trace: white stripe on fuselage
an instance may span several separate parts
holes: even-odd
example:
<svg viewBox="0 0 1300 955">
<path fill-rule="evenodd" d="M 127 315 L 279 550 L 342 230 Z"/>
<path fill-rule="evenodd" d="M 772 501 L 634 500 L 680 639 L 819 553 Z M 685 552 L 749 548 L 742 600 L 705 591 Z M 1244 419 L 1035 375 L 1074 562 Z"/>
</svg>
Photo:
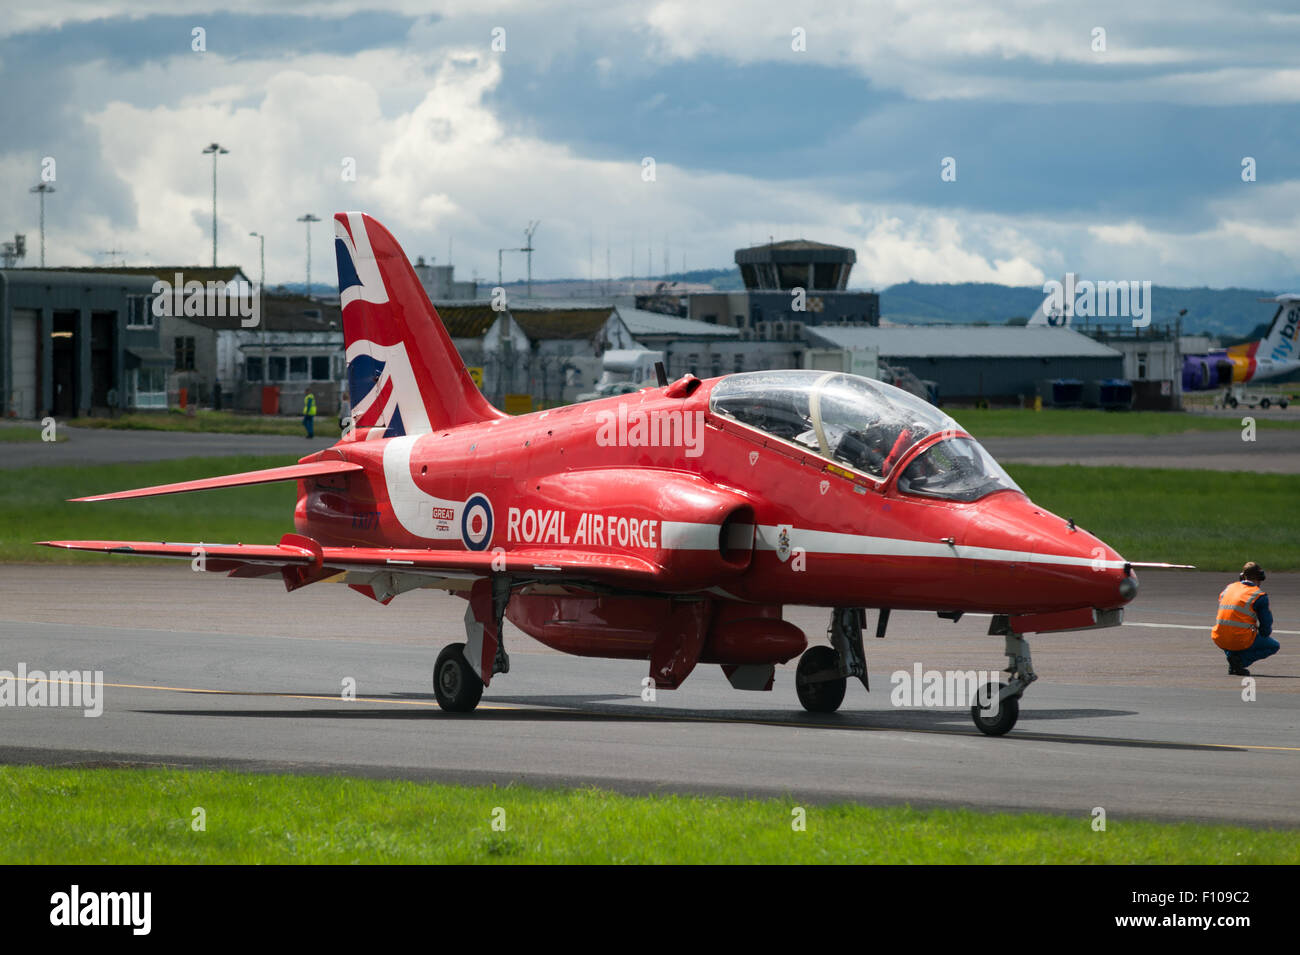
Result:
<svg viewBox="0 0 1300 955">
<path fill-rule="evenodd" d="M 789 546 L 801 548 L 807 553 L 871 556 L 951 558 L 1090 567 L 1100 569 L 1122 569 L 1126 562 L 1121 560 L 1103 560 L 1084 557 L 961 545 L 792 528 L 789 532 Z M 715 549 L 718 545 L 721 525 L 663 521 L 660 538 L 666 549 L 697 550 Z M 758 550 L 777 551 L 780 528 L 774 525 L 758 525 L 755 546 Z"/>
<path fill-rule="evenodd" d="M 394 515 L 401 526 L 411 534 L 430 540 L 461 540 L 460 524 L 464 502 L 440 499 L 425 492 L 416 486 L 411 470 L 410 459 L 414 445 L 421 435 L 407 435 L 388 439 L 384 448 L 383 461 L 385 482 Z M 451 519 L 434 518 L 434 508 L 449 509 L 453 512 Z"/>
<path fill-rule="evenodd" d="M 1095 569 L 1123 569 L 1125 561 L 961 545 L 792 528 L 788 531 L 790 547 L 803 549 L 806 553 L 882 557 L 925 557 L 1087 567 Z M 390 439 L 384 454 L 385 478 L 398 522 L 412 534 L 432 540 L 458 539 L 463 502 L 448 501 L 431 496 L 414 485 L 409 463 L 412 446 L 419 435 Z M 720 542 L 721 524 L 661 521 L 659 539 L 662 550 L 717 550 Z M 777 551 L 780 528 L 775 525 L 758 525 L 755 543 L 756 550 Z M 431 515 L 434 507 L 455 509 L 449 532 L 438 532 Z"/>
</svg>

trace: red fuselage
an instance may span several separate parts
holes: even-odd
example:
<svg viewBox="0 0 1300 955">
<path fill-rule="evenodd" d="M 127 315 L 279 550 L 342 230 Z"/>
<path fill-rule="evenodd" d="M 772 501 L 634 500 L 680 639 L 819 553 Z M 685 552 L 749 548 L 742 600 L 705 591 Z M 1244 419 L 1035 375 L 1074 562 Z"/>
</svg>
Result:
<svg viewBox="0 0 1300 955">
<path fill-rule="evenodd" d="M 1135 582 L 1120 556 L 1101 541 L 1008 488 L 968 502 L 903 493 L 896 484 L 909 463 L 944 436 L 933 434 L 911 447 L 883 481 L 852 470 L 797 444 L 774 437 L 708 408 L 717 379 L 673 386 L 410 437 L 366 440 L 363 433 L 307 460 L 336 457 L 366 466 L 364 472 L 301 482 L 295 520 L 298 531 L 327 545 L 488 550 L 508 557 L 519 549 L 636 555 L 660 566 L 663 594 L 705 593 L 719 599 L 779 607 L 786 604 L 1019 614 L 1121 606 L 1134 596 Z M 680 437 L 674 446 L 649 446 L 649 439 Z M 636 432 L 637 422 L 657 422 L 658 430 Z"/>
</svg>

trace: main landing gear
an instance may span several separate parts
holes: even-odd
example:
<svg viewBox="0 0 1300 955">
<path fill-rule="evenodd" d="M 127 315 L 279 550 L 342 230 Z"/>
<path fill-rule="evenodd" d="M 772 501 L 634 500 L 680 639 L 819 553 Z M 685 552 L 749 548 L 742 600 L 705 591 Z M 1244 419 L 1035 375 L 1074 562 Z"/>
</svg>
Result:
<svg viewBox="0 0 1300 955">
<path fill-rule="evenodd" d="M 861 679 L 865 688 L 869 690 L 868 674 L 863 647 L 862 635 L 866 622 L 866 611 L 861 608 L 836 608 L 833 612 L 829 634 L 832 646 L 816 646 L 809 649 L 801 656 L 796 671 L 796 691 L 801 704 L 808 712 L 829 713 L 839 709 L 846 692 L 847 678 L 854 677 Z M 889 610 L 883 610 L 877 635 L 881 637 L 888 618 Z"/>
<path fill-rule="evenodd" d="M 474 711 L 481 698 L 484 688 L 483 682 L 466 661 L 464 655 L 465 643 L 456 643 L 446 646 L 438 655 L 433 674 L 433 687 L 438 704 L 445 711 L 463 713 Z"/>
<path fill-rule="evenodd" d="M 867 616 L 863 608 L 838 608 L 833 612 L 830 630 L 831 646 L 813 646 L 801 656 L 795 674 L 796 691 L 800 702 L 808 712 L 827 713 L 836 711 L 844 700 L 848 677 L 858 677 L 869 691 L 869 683 L 862 638 Z M 1037 679 L 1028 643 L 1023 635 L 1012 631 L 1007 615 L 994 615 L 989 631 L 990 635 L 1004 635 L 1009 678 L 1006 682 L 990 681 L 978 690 L 975 704 L 971 708 L 972 721 L 983 734 L 994 736 L 1004 735 L 1015 726 L 1019 715 L 1019 701 L 1028 686 Z M 883 638 L 888 622 L 889 610 L 881 610 L 876 635 Z M 959 620 L 961 613 L 941 613 L 946 619 Z"/>
<path fill-rule="evenodd" d="M 480 702 L 484 689 L 494 674 L 509 672 L 510 662 L 504 646 L 503 622 L 514 581 L 506 575 L 495 575 L 489 580 L 478 580 L 470 592 L 469 606 L 465 616 L 467 642 L 448 645 L 438 654 L 433 673 L 433 687 L 438 704 L 445 711 L 459 713 L 472 712 Z"/>
</svg>

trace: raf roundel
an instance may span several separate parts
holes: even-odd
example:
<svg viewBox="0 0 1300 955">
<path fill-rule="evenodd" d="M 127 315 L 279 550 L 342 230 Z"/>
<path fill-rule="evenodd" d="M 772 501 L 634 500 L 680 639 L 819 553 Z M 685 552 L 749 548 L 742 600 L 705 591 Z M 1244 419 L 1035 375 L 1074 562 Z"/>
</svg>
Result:
<svg viewBox="0 0 1300 955">
<path fill-rule="evenodd" d="M 490 502 L 482 493 L 476 493 L 468 499 L 462 512 L 461 531 L 463 541 L 468 550 L 479 551 L 486 549 L 491 542 L 493 527 L 493 514 Z"/>
</svg>

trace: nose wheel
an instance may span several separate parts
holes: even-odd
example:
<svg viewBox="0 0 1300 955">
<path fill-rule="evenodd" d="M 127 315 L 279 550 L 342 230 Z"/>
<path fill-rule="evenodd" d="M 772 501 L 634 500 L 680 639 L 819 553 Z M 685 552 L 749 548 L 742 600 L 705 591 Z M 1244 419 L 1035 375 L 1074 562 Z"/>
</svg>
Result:
<svg viewBox="0 0 1300 955">
<path fill-rule="evenodd" d="M 1037 676 L 1033 669 L 1030 648 L 1024 636 L 1011 630 L 1008 618 L 1001 614 L 992 619 L 989 635 L 1003 635 L 1005 639 L 1005 652 L 1009 662 L 1005 670 L 1011 677 L 1006 683 L 989 682 L 980 692 L 975 704 L 970 708 L 974 725 L 984 734 L 994 736 L 1004 735 L 1015 726 L 1019 715 L 1019 701 L 1030 683 L 1036 680 Z"/>
<path fill-rule="evenodd" d="M 1000 736 L 1010 731 L 1017 722 L 1019 714 L 1018 698 L 1011 696 L 1003 698 L 1002 692 L 1007 688 L 1007 684 L 990 681 L 987 685 L 980 690 L 976 703 L 971 708 L 972 718 L 976 726 L 982 733 L 992 736 Z"/>
</svg>

